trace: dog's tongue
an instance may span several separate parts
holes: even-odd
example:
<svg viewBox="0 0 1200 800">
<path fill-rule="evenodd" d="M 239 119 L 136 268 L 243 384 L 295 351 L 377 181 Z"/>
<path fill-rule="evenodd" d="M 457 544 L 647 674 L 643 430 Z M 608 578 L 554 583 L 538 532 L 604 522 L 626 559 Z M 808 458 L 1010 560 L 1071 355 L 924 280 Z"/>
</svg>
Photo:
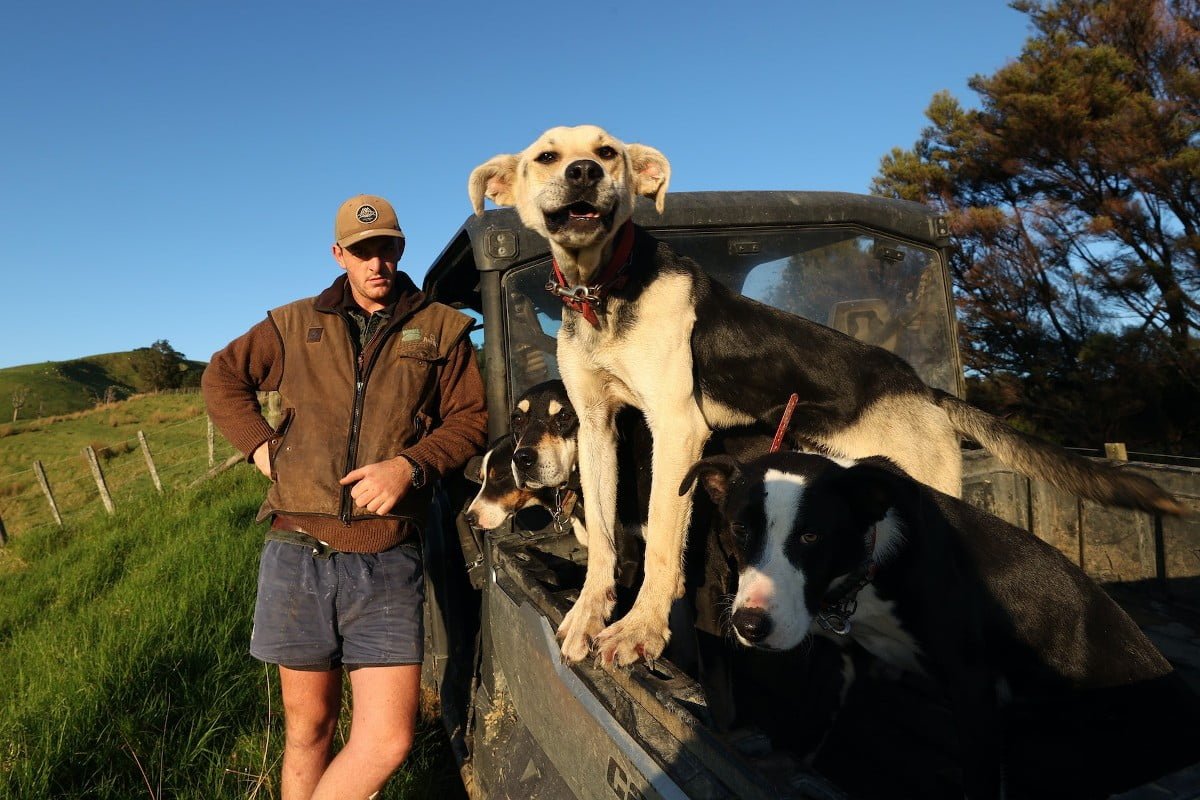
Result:
<svg viewBox="0 0 1200 800">
<path fill-rule="evenodd" d="M 578 218 L 589 219 L 598 218 L 599 214 L 596 210 L 586 206 L 573 206 L 568 209 L 569 216 L 572 218 Z"/>
</svg>

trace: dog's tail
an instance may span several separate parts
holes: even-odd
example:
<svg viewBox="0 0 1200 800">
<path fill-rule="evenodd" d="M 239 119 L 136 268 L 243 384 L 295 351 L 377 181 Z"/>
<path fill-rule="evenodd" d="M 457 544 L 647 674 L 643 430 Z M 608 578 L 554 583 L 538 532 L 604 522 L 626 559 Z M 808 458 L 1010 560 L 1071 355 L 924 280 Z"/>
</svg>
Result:
<svg viewBox="0 0 1200 800">
<path fill-rule="evenodd" d="M 935 402 L 946 413 L 957 432 L 975 441 L 1011 468 L 1027 476 L 1044 480 L 1062 490 L 1099 503 L 1181 516 L 1186 510 L 1178 500 L 1148 478 L 1115 466 L 1076 455 L 1048 442 L 1018 431 L 997 418 L 945 392 L 934 390 Z"/>
</svg>

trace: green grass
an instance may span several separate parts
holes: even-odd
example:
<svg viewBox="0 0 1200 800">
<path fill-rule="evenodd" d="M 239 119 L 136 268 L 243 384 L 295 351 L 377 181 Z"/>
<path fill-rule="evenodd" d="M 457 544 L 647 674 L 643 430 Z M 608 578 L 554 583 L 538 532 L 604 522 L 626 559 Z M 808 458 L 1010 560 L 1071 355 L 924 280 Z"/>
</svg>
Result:
<svg viewBox="0 0 1200 800">
<path fill-rule="evenodd" d="M 18 421 L 72 413 L 91 408 L 113 386 L 120 399 L 153 389 L 134 367 L 136 359 L 132 351 L 89 356 L 68 361 L 40 363 L 0 369 L 0 420 L 11 421 L 13 411 L 11 399 L 14 391 L 22 387 L 27 393 L 25 404 L 18 412 Z M 188 361 L 185 385 L 197 386 L 198 378 L 204 367 L 203 362 Z"/>
<path fill-rule="evenodd" d="M 64 416 L 0 424 L 0 514 L 10 535 L 16 536 L 37 527 L 55 525 L 50 509 L 32 466 L 35 460 L 42 461 L 61 514 L 67 522 L 80 521 L 101 510 L 98 490 L 81 449 L 91 445 L 97 452 L 116 507 L 153 486 L 137 437 L 140 429 L 146 436 L 165 489 L 184 488 L 208 470 L 206 411 L 199 393 L 166 393 L 141 396 Z M 217 434 L 214 460 L 219 464 L 235 450 Z"/>
<path fill-rule="evenodd" d="M 115 517 L 102 516 L 64 530 L 41 528 L 14 538 L 0 555 L 0 798 L 89 798 L 277 798 L 282 732 L 276 675 L 247 654 L 262 527 L 252 521 L 267 484 L 250 467 L 237 467 L 191 490 L 170 492 L 161 500 L 150 491 L 128 501 Z M 384 791 L 382 799 L 463 797 L 462 789 L 438 723 L 425 721 L 409 763 Z"/>
</svg>

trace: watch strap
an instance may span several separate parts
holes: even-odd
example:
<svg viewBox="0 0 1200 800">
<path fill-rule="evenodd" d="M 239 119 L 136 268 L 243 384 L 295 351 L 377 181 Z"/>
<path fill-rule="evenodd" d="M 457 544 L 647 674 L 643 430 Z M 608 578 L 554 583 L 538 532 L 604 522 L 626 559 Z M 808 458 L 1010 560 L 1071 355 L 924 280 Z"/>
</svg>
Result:
<svg viewBox="0 0 1200 800">
<path fill-rule="evenodd" d="M 414 459 L 407 455 L 401 454 L 401 457 L 410 463 L 412 472 L 411 483 L 412 487 L 418 489 L 422 488 L 425 484 L 427 479 L 427 474 L 423 466 Z"/>
</svg>

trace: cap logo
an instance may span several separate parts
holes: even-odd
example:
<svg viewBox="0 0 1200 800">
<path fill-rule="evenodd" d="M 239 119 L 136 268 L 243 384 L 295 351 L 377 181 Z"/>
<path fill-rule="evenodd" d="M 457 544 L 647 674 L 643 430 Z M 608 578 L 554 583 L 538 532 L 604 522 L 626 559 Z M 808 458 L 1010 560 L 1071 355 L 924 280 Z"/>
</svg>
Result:
<svg viewBox="0 0 1200 800">
<path fill-rule="evenodd" d="M 361 223 L 368 224 L 375 222 L 378 218 L 378 213 L 375 208 L 369 205 L 364 205 L 359 207 L 356 213 L 356 217 Z"/>
</svg>

